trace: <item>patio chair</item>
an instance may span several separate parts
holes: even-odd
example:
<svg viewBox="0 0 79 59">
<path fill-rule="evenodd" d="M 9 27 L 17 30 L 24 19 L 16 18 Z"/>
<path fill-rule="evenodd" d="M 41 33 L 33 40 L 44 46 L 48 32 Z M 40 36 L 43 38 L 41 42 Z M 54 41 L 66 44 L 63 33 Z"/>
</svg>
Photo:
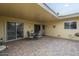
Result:
<svg viewBox="0 0 79 59">
<path fill-rule="evenodd" d="M 28 31 L 27 30 L 28 39 L 38 39 L 39 37 L 39 32 L 37 33 L 31 33 Z"/>
<path fill-rule="evenodd" d="M 34 38 L 32 32 L 31 34 L 28 30 L 27 32 L 27 38 L 29 39 L 33 39 Z"/>
</svg>

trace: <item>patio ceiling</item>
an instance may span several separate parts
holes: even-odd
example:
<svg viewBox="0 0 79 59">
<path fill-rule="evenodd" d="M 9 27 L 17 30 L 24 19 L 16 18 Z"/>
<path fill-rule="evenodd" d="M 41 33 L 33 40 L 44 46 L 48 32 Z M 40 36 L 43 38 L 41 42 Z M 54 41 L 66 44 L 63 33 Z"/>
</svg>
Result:
<svg viewBox="0 0 79 59">
<path fill-rule="evenodd" d="M 4 16 L 13 17 L 20 18 L 28 20 L 32 20 L 43 21 L 47 21 L 56 20 L 57 18 L 55 16 L 48 12 L 40 6 L 39 5 L 34 3 L 35 4 L 31 3 L 0 3 L 0 16 Z"/>
</svg>

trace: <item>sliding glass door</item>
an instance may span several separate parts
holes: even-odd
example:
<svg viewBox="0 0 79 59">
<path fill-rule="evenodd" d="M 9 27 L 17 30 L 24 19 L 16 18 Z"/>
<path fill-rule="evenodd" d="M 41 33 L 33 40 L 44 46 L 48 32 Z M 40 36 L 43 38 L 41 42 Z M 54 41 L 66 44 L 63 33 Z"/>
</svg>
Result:
<svg viewBox="0 0 79 59">
<path fill-rule="evenodd" d="M 17 40 L 19 38 L 23 38 L 23 23 L 11 22 L 7 22 L 7 28 L 6 26 L 7 30 L 7 35 L 6 33 L 7 39 L 8 41 L 13 40 Z"/>
<path fill-rule="evenodd" d="M 16 23 L 17 28 L 17 32 L 16 35 L 17 33 L 17 38 L 22 38 L 23 36 L 23 23 Z"/>
</svg>

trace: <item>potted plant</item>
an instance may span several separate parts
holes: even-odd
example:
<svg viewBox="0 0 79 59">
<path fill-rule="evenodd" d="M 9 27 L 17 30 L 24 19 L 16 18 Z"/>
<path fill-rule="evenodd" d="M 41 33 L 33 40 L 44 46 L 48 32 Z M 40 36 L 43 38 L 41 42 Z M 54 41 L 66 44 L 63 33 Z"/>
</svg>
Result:
<svg viewBox="0 0 79 59">
<path fill-rule="evenodd" d="M 6 49 L 6 44 L 5 46 L 4 42 L 2 37 L 0 40 L 0 51 L 4 51 L 2 50 Z"/>
<path fill-rule="evenodd" d="M 5 44 L 4 43 L 3 38 L 2 37 L 0 40 L 0 46 Z"/>
</svg>

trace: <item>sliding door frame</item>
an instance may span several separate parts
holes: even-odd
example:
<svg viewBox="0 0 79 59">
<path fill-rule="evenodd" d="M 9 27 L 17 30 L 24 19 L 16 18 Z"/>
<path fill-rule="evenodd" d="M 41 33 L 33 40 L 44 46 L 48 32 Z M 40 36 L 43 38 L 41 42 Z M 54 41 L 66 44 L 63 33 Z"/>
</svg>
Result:
<svg viewBox="0 0 79 59">
<path fill-rule="evenodd" d="M 9 21 L 5 22 L 5 42 L 9 42 L 12 41 L 19 40 L 24 38 L 24 23 L 23 22 L 15 21 Z M 7 32 L 7 24 L 8 22 L 12 22 L 19 23 L 23 23 L 23 37 L 21 38 L 17 38 L 17 32 L 16 35 L 16 39 L 8 40 L 7 37 L 8 37 Z M 16 29 L 17 31 L 17 27 L 16 25 Z"/>
</svg>

